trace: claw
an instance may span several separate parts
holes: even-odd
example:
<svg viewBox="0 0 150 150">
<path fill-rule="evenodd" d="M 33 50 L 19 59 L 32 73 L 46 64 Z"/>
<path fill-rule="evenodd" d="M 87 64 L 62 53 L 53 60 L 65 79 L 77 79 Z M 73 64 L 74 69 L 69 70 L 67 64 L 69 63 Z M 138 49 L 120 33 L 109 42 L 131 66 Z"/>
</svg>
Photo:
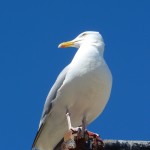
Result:
<svg viewBox="0 0 150 150">
<path fill-rule="evenodd" d="M 82 127 L 71 127 L 71 130 L 76 133 L 77 133 L 77 132 L 82 130 Z"/>
<path fill-rule="evenodd" d="M 80 148 L 78 149 L 84 149 L 82 148 L 87 147 L 91 149 L 92 150 L 102 150 L 104 146 L 104 144 L 99 135 L 97 134 L 86 130 L 86 122 L 85 118 L 83 118 L 82 123 L 82 127 L 72 127 L 71 122 L 70 116 L 68 112 L 66 114 L 67 119 L 68 127 L 69 130 L 66 133 L 64 137 L 64 141 L 62 145 L 62 150 L 67 150 L 76 149 Z"/>
</svg>

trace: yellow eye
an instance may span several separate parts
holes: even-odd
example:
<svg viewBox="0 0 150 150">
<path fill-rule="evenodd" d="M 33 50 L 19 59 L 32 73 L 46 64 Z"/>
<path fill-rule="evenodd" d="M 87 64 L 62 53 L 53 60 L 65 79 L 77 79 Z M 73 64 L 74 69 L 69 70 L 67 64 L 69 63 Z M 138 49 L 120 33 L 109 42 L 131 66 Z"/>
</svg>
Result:
<svg viewBox="0 0 150 150">
<path fill-rule="evenodd" d="M 86 36 L 88 34 L 85 33 L 81 35 L 83 36 L 82 37 Z"/>
</svg>

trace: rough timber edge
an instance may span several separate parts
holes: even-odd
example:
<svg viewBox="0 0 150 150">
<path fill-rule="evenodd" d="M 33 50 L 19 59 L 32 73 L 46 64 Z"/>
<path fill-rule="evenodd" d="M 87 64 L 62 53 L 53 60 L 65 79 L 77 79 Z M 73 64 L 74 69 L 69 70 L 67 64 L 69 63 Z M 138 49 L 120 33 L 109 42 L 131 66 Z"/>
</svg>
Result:
<svg viewBox="0 0 150 150">
<path fill-rule="evenodd" d="M 104 144 L 104 150 L 150 150 L 150 141 L 144 141 L 128 140 L 113 140 L 105 139 L 107 140 L 103 140 Z M 59 143 L 54 150 L 60 150 L 61 145 L 63 141 L 63 140 L 60 142 Z"/>
</svg>

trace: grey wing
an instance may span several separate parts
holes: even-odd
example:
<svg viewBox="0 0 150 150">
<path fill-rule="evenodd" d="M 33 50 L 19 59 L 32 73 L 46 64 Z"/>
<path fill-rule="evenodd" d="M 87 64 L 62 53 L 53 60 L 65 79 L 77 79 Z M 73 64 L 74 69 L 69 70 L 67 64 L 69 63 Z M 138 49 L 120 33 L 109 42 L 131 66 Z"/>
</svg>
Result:
<svg viewBox="0 0 150 150">
<path fill-rule="evenodd" d="M 61 87 L 65 79 L 67 72 L 69 68 L 69 65 L 65 67 L 61 73 L 60 73 L 51 89 L 47 97 L 45 102 L 43 111 L 40 122 L 39 127 L 39 129 L 34 140 L 34 141 L 32 146 L 33 148 L 37 140 L 40 135 L 40 133 L 41 133 L 44 126 L 44 122 L 46 121 L 47 116 L 51 111 L 52 107 L 52 103 L 53 101 L 56 97 L 58 89 Z"/>
<path fill-rule="evenodd" d="M 50 111 L 51 111 L 53 99 L 54 100 L 56 97 L 58 89 L 62 86 L 63 82 L 65 79 L 67 72 L 69 68 L 69 65 L 65 67 L 59 75 L 56 80 L 56 81 L 52 87 L 47 97 L 45 102 L 44 107 L 41 118 L 39 126 L 39 129 L 41 125 L 45 119 L 45 118 Z"/>
</svg>

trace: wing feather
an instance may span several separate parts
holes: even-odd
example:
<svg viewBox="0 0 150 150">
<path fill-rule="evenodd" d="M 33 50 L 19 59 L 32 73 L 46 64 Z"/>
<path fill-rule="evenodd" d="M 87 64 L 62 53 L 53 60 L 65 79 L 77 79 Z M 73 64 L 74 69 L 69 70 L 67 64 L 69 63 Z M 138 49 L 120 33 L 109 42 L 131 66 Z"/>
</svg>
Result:
<svg viewBox="0 0 150 150">
<path fill-rule="evenodd" d="M 65 67 L 59 75 L 56 80 L 49 93 L 47 97 L 45 102 L 43 111 L 40 122 L 38 131 L 35 138 L 32 146 L 33 149 L 35 145 L 37 140 L 41 133 L 43 128 L 44 128 L 44 125 L 47 118 L 47 115 L 50 113 L 53 106 L 52 105 L 53 101 L 56 97 L 58 89 L 61 87 L 65 79 L 67 72 L 69 68 L 69 65 Z"/>
</svg>

